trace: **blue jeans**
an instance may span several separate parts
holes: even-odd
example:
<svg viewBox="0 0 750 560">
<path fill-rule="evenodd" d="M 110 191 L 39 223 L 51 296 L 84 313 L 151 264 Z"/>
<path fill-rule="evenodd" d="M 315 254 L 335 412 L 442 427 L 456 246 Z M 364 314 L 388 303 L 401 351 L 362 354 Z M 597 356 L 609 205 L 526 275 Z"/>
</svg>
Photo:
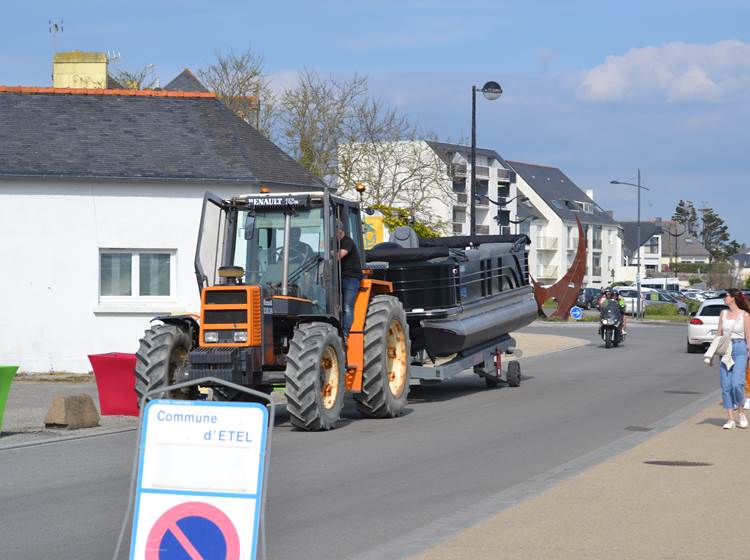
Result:
<svg viewBox="0 0 750 560">
<path fill-rule="evenodd" d="M 346 276 L 342 276 L 342 293 L 344 317 L 343 318 L 343 327 L 345 336 L 347 337 L 353 321 L 354 304 L 358 291 L 359 291 L 360 279 Z"/>
<path fill-rule="evenodd" d="M 745 340 L 737 339 L 732 339 L 732 357 L 734 361 L 733 367 L 728 371 L 724 363 L 720 361 L 720 377 L 723 407 L 727 409 L 744 404 L 745 378 L 745 372 L 748 356 L 748 349 Z"/>
</svg>

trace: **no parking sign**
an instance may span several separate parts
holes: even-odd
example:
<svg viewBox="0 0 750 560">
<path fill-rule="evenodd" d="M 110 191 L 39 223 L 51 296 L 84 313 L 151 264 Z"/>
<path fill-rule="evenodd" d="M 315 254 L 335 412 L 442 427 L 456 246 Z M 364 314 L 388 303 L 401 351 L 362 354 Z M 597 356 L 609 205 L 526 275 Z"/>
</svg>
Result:
<svg viewBox="0 0 750 560">
<path fill-rule="evenodd" d="M 254 403 L 155 400 L 148 404 L 144 413 L 130 555 L 131 560 L 161 560 L 182 559 L 225 560 L 254 559 L 257 547 L 268 420 L 268 411 L 262 404 Z"/>
</svg>

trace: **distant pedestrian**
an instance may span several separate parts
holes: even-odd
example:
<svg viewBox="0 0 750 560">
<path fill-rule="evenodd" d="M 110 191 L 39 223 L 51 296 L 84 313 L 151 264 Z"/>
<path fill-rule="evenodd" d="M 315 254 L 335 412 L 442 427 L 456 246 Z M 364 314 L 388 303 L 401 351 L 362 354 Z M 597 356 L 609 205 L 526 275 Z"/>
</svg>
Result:
<svg viewBox="0 0 750 560">
<path fill-rule="evenodd" d="M 748 421 L 744 413 L 745 393 L 745 374 L 748 358 L 748 348 L 750 344 L 750 304 L 742 292 L 737 289 L 729 289 L 723 296 L 724 302 L 729 309 L 721 311 L 717 333 L 717 337 L 723 336 L 725 332 L 731 335 L 732 352 L 731 356 L 734 363 L 730 368 L 724 362 L 720 360 L 720 380 L 722 392 L 722 404 L 727 413 L 728 421 L 723 425 L 723 429 L 732 429 L 736 427 L 738 421 L 740 428 L 748 428 Z M 737 408 L 737 421 L 735 421 L 734 408 Z M 714 358 L 710 362 L 713 366 Z"/>
</svg>

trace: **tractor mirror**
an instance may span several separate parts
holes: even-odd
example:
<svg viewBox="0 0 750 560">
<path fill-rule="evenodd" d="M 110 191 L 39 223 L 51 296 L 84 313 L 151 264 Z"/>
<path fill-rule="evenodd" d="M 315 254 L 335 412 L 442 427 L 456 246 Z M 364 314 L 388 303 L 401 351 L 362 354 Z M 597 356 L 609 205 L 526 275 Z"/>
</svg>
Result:
<svg viewBox="0 0 750 560">
<path fill-rule="evenodd" d="M 254 236 L 255 228 L 255 217 L 252 213 L 248 213 L 245 219 L 244 230 L 244 236 L 245 240 L 252 240 Z"/>
</svg>

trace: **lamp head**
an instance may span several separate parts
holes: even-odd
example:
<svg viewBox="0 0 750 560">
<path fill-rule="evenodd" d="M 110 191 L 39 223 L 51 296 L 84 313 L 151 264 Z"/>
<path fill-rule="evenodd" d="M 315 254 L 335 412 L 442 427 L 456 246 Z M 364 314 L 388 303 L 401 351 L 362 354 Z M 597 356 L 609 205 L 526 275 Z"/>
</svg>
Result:
<svg viewBox="0 0 750 560">
<path fill-rule="evenodd" d="M 366 188 L 364 183 L 362 182 L 357 182 L 355 186 L 355 190 L 359 193 L 364 193 Z"/>
<path fill-rule="evenodd" d="M 502 87 L 497 82 L 493 81 L 489 81 L 480 89 L 485 98 L 489 100 L 495 100 L 499 98 L 503 92 Z"/>
</svg>

